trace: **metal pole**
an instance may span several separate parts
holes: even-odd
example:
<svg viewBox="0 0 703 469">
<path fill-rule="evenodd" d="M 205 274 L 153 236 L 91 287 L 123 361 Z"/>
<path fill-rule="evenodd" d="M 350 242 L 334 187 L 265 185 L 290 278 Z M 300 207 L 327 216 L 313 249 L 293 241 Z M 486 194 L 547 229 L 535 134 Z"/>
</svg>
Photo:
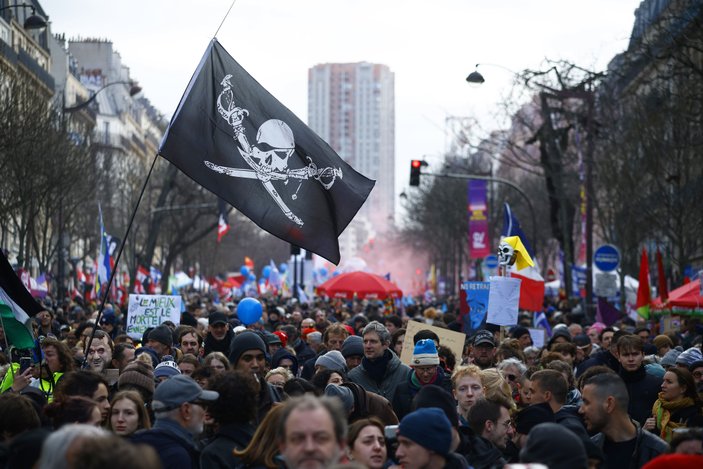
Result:
<svg viewBox="0 0 703 469">
<path fill-rule="evenodd" d="M 63 197 L 59 197 L 58 230 L 58 257 L 57 280 L 57 304 L 61 305 L 65 297 L 65 287 L 64 289 L 65 277 L 64 237 L 63 216 Z"/>
<path fill-rule="evenodd" d="M 587 92 L 584 98 L 587 104 L 587 137 L 585 186 L 586 198 L 586 281 L 586 301 L 585 316 L 588 321 L 593 322 L 595 319 L 595 314 L 593 300 L 593 163 L 594 143 L 593 132 L 594 134 L 593 115 L 594 99 L 593 92 Z"/>
<path fill-rule="evenodd" d="M 422 176 L 442 177 L 466 180 L 474 179 L 483 180 L 505 184 L 513 188 L 521 195 L 522 195 L 526 202 L 530 211 L 532 222 L 532 247 L 536 246 L 536 240 L 537 236 L 536 231 L 536 216 L 532 202 L 527 195 L 521 188 L 510 181 L 500 178 L 476 175 L 466 174 L 444 173 L 440 174 L 430 173 L 421 173 Z"/>
</svg>

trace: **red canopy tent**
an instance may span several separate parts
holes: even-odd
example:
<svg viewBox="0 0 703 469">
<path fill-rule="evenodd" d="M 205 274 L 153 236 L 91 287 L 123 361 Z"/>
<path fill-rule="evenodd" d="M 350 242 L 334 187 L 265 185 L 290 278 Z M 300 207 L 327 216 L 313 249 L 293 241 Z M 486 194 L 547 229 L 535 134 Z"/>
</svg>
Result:
<svg viewBox="0 0 703 469">
<path fill-rule="evenodd" d="M 668 303 L 673 307 L 703 309 L 703 297 L 700 293 L 700 289 L 701 279 L 697 279 L 686 284 L 674 290 L 669 293 Z"/>
<path fill-rule="evenodd" d="M 317 287 L 318 293 L 337 298 L 353 299 L 355 297 L 359 299 L 376 299 L 397 298 L 402 297 L 402 291 L 393 283 L 378 275 L 359 271 L 345 273 L 335 276 Z"/>
<path fill-rule="evenodd" d="M 655 310 L 662 311 L 667 310 L 686 314 L 685 311 L 703 312 L 703 297 L 700 293 L 700 289 L 701 279 L 697 279 L 669 292 L 668 300 L 663 303 L 659 297 L 652 299 L 652 305 Z"/>
</svg>

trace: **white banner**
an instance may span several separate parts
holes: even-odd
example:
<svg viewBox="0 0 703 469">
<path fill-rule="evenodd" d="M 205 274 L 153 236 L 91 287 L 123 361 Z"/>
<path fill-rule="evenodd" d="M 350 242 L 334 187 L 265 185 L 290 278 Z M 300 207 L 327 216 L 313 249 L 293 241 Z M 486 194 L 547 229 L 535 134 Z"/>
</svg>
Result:
<svg viewBox="0 0 703 469">
<path fill-rule="evenodd" d="M 490 278 L 490 283 L 487 318 L 486 322 L 492 324 L 504 326 L 508 326 L 517 324 L 519 304 L 521 279 L 516 278 L 494 276 Z"/>
<path fill-rule="evenodd" d="M 129 336 L 136 339 L 141 339 L 146 329 L 157 327 L 165 321 L 169 320 L 177 325 L 180 323 L 181 309 L 181 297 L 176 295 L 146 295 L 130 294 L 129 299 L 126 331 Z"/>
</svg>

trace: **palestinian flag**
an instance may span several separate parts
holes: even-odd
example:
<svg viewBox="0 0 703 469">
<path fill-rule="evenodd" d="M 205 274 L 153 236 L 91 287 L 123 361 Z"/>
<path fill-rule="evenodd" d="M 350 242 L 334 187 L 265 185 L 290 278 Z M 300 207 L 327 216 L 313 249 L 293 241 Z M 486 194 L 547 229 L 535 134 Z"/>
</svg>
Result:
<svg viewBox="0 0 703 469">
<path fill-rule="evenodd" d="M 33 317 L 44 309 L 32 296 L 16 274 L 2 250 L 0 250 L 0 319 L 9 345 L 22 349 L 32 348 L 34 344 L 31 322 Z"/>
</svg>

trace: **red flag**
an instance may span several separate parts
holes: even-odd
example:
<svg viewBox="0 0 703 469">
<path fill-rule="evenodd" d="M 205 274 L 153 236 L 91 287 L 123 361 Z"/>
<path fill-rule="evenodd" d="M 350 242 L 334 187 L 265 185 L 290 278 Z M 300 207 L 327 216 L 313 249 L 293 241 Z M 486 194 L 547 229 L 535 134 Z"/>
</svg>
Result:
<svg viewBox="0 0 703 469">
<path fill-rule="evenodd" d="M 657 262 L 658 276 L 658 285 L 659 295 L 663 303 L 668 299 L 668 291 L 667 280 L 665 274 L 662 255 L 658 247 L 657 249 L 656 258 Z"/>
<path fill-rule="evenodd" d="M 651 301 L 651 292 L 649 278 L 649 271 L 648 258 L 646 248 L 643 248 L 640 265 L 639 278 L 639 285 L 637 295 L 636 309 L 638 314 L 645 319 L 649 319 L 649 309 Z"/>
</svg>

